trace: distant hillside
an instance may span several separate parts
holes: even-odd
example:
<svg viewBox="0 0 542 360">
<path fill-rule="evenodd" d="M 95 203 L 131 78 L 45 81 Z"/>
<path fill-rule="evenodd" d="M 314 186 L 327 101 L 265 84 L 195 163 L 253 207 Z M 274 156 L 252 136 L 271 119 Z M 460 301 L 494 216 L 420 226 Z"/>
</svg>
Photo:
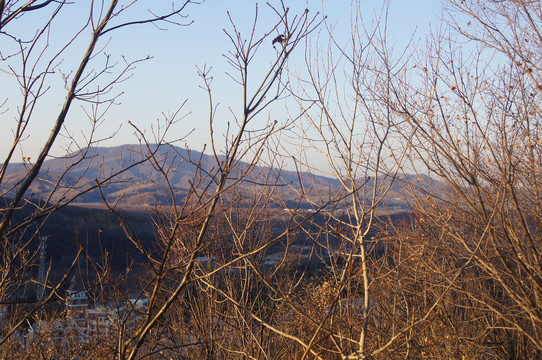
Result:
<svg viewBox="0 0 542 360">
<path fill-rule="evenodd" d="M 109 202 L 118 202 L 123 205 L 168 205 L 171 200 L 168 195 L 164 173 L 166 175 L 178 201 L 181 200 L 193 185 L 201 181 L 212 188 L 214 184 L 212 177 L 223 158 L 217 158 L 199 152 L 169 145 L 160 146 L 152 145 L 148 147 L 134 144 L 111 147 L 97 147 L 72 153 L 65 157 L 46 160 L 37 181 L 29 189 L 26 196 L 35 200 L 65 201 L 90 188 L 98 181 L 109 180 L 106 186 L 102 187 L 102 192 Z M 336 179 L 304 173 L 299 174 L 293 171 L 271 169 L 267 167 L 254 167 L 246 179 L 247 187 L 263 183 L 277 185 L 276 190 L 285 199 L 290 199 L 289 204 L 293 207 L 297 202 L 297 190 L 301 189 L 300 178 L 303 182 L 304 190 L 322 198 L 322 203 L 340 188 L 340 182 Z M 7 189 L 22 179 L 27 171 L 25 163 L 9 165 L 3 188 Z M 75 203 L 90 204 L 103 202 L 97 188 L 76 197 Z M 400 179 L 418 186 L 431 184 L 429 177 L 419 178 L 411 175 Z M 396 195 L 401 191 L 401 181 L 394 185 L 387 202 L 393 204 L 401 203 Z M 240 172 L 246 170 L 248 164 L 239 162 L 235 171 Z M 372 188 L 373 182 L 369 178 L 363 186 L 368 189 Z M 234 172 L 230 177 L 235 178 L 240 174 Z M 148 160 L 152 151 L 153 159 Z M 11 196 L 10 191 L 3 196 Z M 302 202 L 301 207 L 309 207 Z"/>
<path fill-rule="evenodd" d="M 36 208 L 45 207 L 45 201 L 65 201 L 95 184 L 95 179 L 102 181 L 123 169 L 101 190 L 109 202 L 118 202 L 121 213 L 130 223 L 133 230 L 146 249 L 154 249 L 156 234 L 151 211 L 145 206 L 168 205 L 171 200 L 165 194 L 165 178 L 160 168 L 166 173 L 177 199 L 181 201 L 195 181 L 203 181 L 209 190 L 214 186 L 212 176 L 218 167 L 217 162 L 224 159 L 172 146 L 146 148 L 139 145 L 124 145 L 115 147 L 99 147 L 74 153 L 64 158 L 49 159 L 45 163 L 37 181 L 33 184 L 26 195 L 38 206 L 26 206 L 15 213 L 14 223 L 30 217 Z M 98 190 L 94 189 L 77 197 L 73 204 L 54 213 L 39 231 L 52 239 L 47 253 L 59 269 L 68 269 L 79 246 L 83 245 L 90 259 L 99 259 L 106 250 L 116 271 L 121 271 L 132 260 L 139 264 L 145 260 L 131 242 L 127 239 L 117 218 L 106 210 Z M 341 201 L 329 202 L 330 197 L 341 199 L 340 193 L 341 183 L 336 179 L 284 170 L 278 170 L 267 167 L 254 167 L 241 187 L 242 191 L 268 183 L 277 203 L 270 205 L 276 208 L 276 214 L 289 214 L 281 208 L 300 208 L 302 216 L 318 206 L 304 199 L 298 201 L 301 193 L 310 194 L 311 201 L 321 204 L 329 204 L 335 211 L 344 211 L 348 205 Z M 408 175 L 397 180 L 382 205 L 387 214 L 396 214 L 409 209 L 400 195 L 404 182 L 419 187 L 431 185 L 431 178 Z M 22 179 L 27 171 L 25 164 L 13 164 L 8 167 L 8 172 L 2 186 L 3 202 L 9 202 L 10 193 L 5 191 Z M 369 194 L 374 184 L 372 179 L 360 179 L 359 186 Z M 248 165 L 240 161 L 236 171 L 243 171 Z M 149 157 L 149 151 L 154 153 L 153 161 L 141 162 Z M 383 177 L 383 185 L 389 184 L 389 180 Z M 225 198 L 226 202 L 232 199 L 229 194 Z M 238 175 L 234 171 L 232 178 Z"/>
<path fill-rule="evenodd" d="M 103 193 L 110 202 L 120 200 L 123 205 L 167 204 L 165 172 L 177 198 L 182 198 L 195 183 L 202 181 L 213 186 L 212 176 L 218 167 L 216 157 L 170 145 L 157 147 L 153 144 L 148 148 L 141 145 L 124 145 L 113 147 L 97 147 L 72 153 L 65 157 L 46 160 L 39 175 L 39 180 L 33 183 L 25 196 L 45 200 L 53 193 L 51 201 L 70 198 L 94 185 L 97 180 L 101 181 L 112 177 L 107 186 L 102 188 Z M 290 184 L 294 187 L 299 188 L 299 175 L 295 172 L 282 170 L 278 172 L 272 168 L 253 168 L 248 178 L 251 184 L 268 183 L 285 185 Z M 27 174 L 27 165 L 20 163 L 9 165 L 4 184 L 4 189 L 14 185 Z M 315 177 L 304 174 L 301 176 L 306 186 L 311 187 L 317 184 L 326 188 L 337 186 L 337 180 L 321 177 Z M 99 191 L 95 189 L 77 197 L 75 203 L 97 203 L 102 202 Z M 246 163 L 240 162 L 237 167 L 237 171 L 242 171 L 247 167 Z M 153 160 L 148 158 L 153 151 Z M 233 173 L 232 179 L 238 174 Z M 4 194 L 9 197 L 11 192 Z M 224 160 L 218 157 L 218 161 Z M 161 171 L 156 164 L 160 165 Z"/>
</svg>

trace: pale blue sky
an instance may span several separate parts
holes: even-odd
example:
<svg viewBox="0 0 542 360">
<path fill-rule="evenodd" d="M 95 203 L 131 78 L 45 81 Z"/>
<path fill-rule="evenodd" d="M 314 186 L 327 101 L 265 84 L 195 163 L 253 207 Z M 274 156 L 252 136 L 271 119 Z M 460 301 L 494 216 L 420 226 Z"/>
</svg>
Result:
<svg viewBox="0 0 542 360">
<path fill-rule="evenodd" d="M 228 78 L 225 71 L 230 71 L 222 54 L 232 49 L 223 29 L 231 29 L 227 15 L 227 10 L 240 28 L 248 32 L 254 16 L 255 1 L 229 1 L 207 0 L 202 5 L 191 5 L 186 9 L 187 21 L 194 20 L 193 24 L 187 27 L 168 26 L 168 31 L 159 30 L 151 25 L 130 27 L 111 33 L 111 40 L 103 52 L 110 54 L 113 62 L 121 62 L 123 56 L 130 61 L 150 55 L 154 58 L 137 66 L 132 77 L 115 88 L 114 92 L 124 94 L 117 100 L 120 104 L 113 107 L 106 113 L 103 124 L 98 131 L 98 136 L 106 136 L 121 127 L 116 136 L 103 144 L 108 145 L 132 143 L 136 141 L 128 120 L 149 132 L 163 113 L 174 112 L 186 99 L 186 103 L 181 113 L 189 114 L 169 131 L 169 139 L 180 138 L 195 129 L 185 142 L 193 149 L 200 150 L 208 140 L 208 110 L 206 93 L 200 88 L 201 82 L 195 66 L 212 65 L 213 87 L 216 102 L 220 103 L 217 130 L 224 131 L 226 122 L 232 120 L 227 107 L 238 108 L 241 100 L 241 88 Z M 429 23 L 438 24 L 441 11 L 440 0 L 391 0 L 389 7 L 389 24 L 393 39 L 403 47 L 416 30 L 415 38 L 424 38 L 428 31 Z M 51 79 L 51 89 L 40 105 L 39 116 L 33 119 L 28 136 L 14 160 L 19 161 L 20 156 L 36 156 L 46 137 L 60 105 L 63 101 L 63 87 L 59 71 Z M 284 1 L 295 13 L 307 8 L 314 14 L 324 11 L 328 17 L 328 22 L 337 25 L 336 37 L 347 42 L 350 25 L 351 0 L 317 1 Z M 0 118 L 3 130 L 0 134 L 0 154 L 3 159 L 12 141 L 11 129 L 15 126 L 14 118 L 20 99 L 18 85 L 12 78 L 0 72 L 0 104 L 7 98 L 7 103 L 0 111 Z M 52 28 L 50 44 L 52 48 L 60 46 L 63 40 L 75 32 L 84 22 L 89 1 L 81 1 L 70 7 L 64 17 L 60 17 Z M 88 131 L 89 126 L 80 104 L 75 103 L 67 119 L 67 129 L 80 141 Z M 67 50 L 59 67 L 67 74 L 75 65 L 83 50 L 84 41 L 80 41 Z M 260 2 L 259 32 L 263 33 L 272 26 L 276 18 L 265 3 Z M 5 29 L 14 33 L 32 32 L 32 24 L 39 23 L 41 19 L 28 17 Z M 366 21 L 370 21 L 382 5 L 382 1 L 362 1 Z M 147 7 L 156 6 L 155 1 L 142 1 L 126 15 L 137 17 L 146 12 Z M 5 56 L 12 43 L 0 35 L 0 48 Z M 53 154 L 62 155 L 61 146 L 66 146 L 68 139 L 60 138 Z M 272 116 L 279 121 L 286 115 L 274 106 Z M 104 62 L 105 56 L 100 54 L 95 59 L 97 66 Z M 0 68 L 4 71 L 8 62 L 16 59 L 0 62 Z M 258 75 L 258 64 L 253 72 Z M 272 51 L 271 45 L 267 51 Z"/>
</svg>

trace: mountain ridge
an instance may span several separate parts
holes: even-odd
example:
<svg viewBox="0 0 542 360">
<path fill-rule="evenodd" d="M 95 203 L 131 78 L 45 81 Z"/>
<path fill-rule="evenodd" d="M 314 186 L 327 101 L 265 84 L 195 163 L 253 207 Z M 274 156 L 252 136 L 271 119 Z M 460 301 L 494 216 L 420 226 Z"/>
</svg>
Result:
<svg viewBox="0 0 542 360">
<path fill-rule="evenodd" d="M 65 157 L 47 159 L 44 163 L 37 179 L 31 186 L 26 195 L 27 198 L 38 198 L 53 201 L 73 198 L 80 192 L 108 179 L 107 186 L 102 186 L 100 190 L 95 189 L 77 197 L 73 203 L 92 203 L 103 202 L 102 195 L 109 201 L 117 202 L 121 201 L 125 204 L 140 204 L 144 202 L 156 202 L 163 205 L 165 200 L 159 193 L 170 185 L 176 196 L 182 197 L 199 181 L 213 187 L 213 176 L 218 170 L 219 162 L 225 159 L 223 155 L 215 156 L 171 145 L 156 145 L 128 144 L 111 147 L 102 147 L 86 148 L 69 154 Z M 281 169 L 279 170 L 264 166 L 253 166 L 246 182 L 253 184 L 269 184 L 299 188 L 300 178 L 308 187 L 336 187 L 340 185 L 336 179 Z M 13 187 L 25 176 L 31 164 L 25 163 L 17 163 L 8 165 L 3 187 Z M 240 160 L 232 173 L 234 178 L 251 165 Z M 9 197 L 13 190 L 3 195 Z"/>
</svg>

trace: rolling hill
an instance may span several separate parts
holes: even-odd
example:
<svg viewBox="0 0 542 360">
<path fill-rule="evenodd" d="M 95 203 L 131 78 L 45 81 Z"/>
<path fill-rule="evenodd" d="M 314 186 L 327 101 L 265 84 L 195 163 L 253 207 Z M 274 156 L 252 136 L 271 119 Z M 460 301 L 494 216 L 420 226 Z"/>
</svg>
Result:
<svg viewBox="0 0 542 360">
<path fill-rule="evenodd" d="M 64 202 L 83 204 L 103 203 L 102 196 L 110 202 L 125 206 L 158 205 L 171 205 L 171 192 L 177 200 L 182 200 L 193 186 L 199 183 L 212 189 L 217 175 L 218 163 L 225 159 L 221 156 L 215 157 L 199 152 L 170 145 L 159 146 L 155 145 L 145 146 L 138 144 L 110 147 L 86 148 L 62 158 L 53 158 L 46 160 L 40 172 L 38 181 L 34 182 L 25 196 L 33 201 Z M 274 188 L 276 193 L 293 207 L 297 202 L 301 179 L 305 191 L 316 197 L 321 198 L 323 202 L 339 190 L 341 184 L 337 179 L 285 170 L 278 170 L 263 166 L 250 168 L 247 163 L 239 162 L 230 176 L 231 180 L 239 178 L 241 173 L 248 171 L 248 175 L 244 177 L 242 189 L 257 188 L 265 184 Z M 29 164 L 18 163 L 9 165 L 2 187 L 2 196 L 10 198 L 17 183 L 27 174 Z M 397 194 L 401 191 L 401 181 L 420 186 L 432 183 L 430 178 L 408 175 L 400 178 L 386 199 L 386 203 L 400 205 L 400 201 Z M 363 181 L 363 188 L 370 189 L 374 185 L 371 179 Z M 302 201 L 301 208 L 311 207 Z M 101 183 L 100 189 L 95 185 Z"/>
</svg>

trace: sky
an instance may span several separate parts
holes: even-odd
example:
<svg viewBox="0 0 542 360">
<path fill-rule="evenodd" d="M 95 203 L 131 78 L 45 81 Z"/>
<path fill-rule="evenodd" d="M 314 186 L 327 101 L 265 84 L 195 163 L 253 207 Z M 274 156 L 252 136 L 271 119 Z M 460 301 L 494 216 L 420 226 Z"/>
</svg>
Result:
<svg viewBox="0 0 542 360">
<path fill-rule="evenodd" d="M 138 25 L 117 30 L 108 34 L 99 45 L 91 64 L 97 69 L 104 65 L 108 55 L 111 63 L 118 64 L 111 71 L 110 79 L 118 74 L 124 62 L 150 57 L 147 61 L 137 63 L 121 83 L 115 86 L 109 94 L 117 97 L 114 105 L 106 110 L 103 105 L 95 112 L 102 115 L 100 125 L 94 135 L 96 139 L 107 139 L 100 144 L 107 146 L 138 142 L 130 122 L 152 139 L 154 134 L 162 133 L 165 120 L 178 111 L 178 121 L 168 131 L 167 140 L 183 139 L 177 144 L 200 151 L 209 143 L 208 98 L 197 69 L 210 68 L 214 103 L 218 105 L 215 123 L 217 134 L 226 133 L 228 122 L 234 122 L 233 114 L 240 108 L 242 88 L 231 79 L 232 71 L 223 55 L 233 48 L 225 32 L 232 29 L 228 14 L 244 36 L 249 34 L 254 17 L 257 2 L 245 0 L 231 1 L 207 0 L 200 4 L 190 4 L 183 13 L 187 18 L 179 19 L 189 26 L 162 25 L 158 28 L 152 25 Z M 59 57 L 55 59 L 55 73 L 48 75 L 49 90 L 38 102 L 36 114 L 31 120 L 27 136 L 17 149 L 16 162 L 25 157 L 36 157 L 50 130 L 65 96 L 63 76 L 69 77 L 76 67 L 89 37 L 84 34 Z M 430 24 L 438 25 L 441 13 L 441 2 L 434 0 L 390 0 L 388 21 L 392 39 L 400 46 L 406 46 L 411 38 L 422 39 L 428 34 Z M 20 57 L 4 58 L 15 51 L 16 42 L 0 33 L 0 51 L 4 59 L 0 61 L 0 119 L 3 129 L 0 133 L 0 154 L 3 161 L 12 143 L 16 116 L 21 104 L 20 88 L 15 78 L 9 75 L 9 67 L 20 68 Z M 301 13 L 306 7 L 313 15 L 326 13 L 328 25 L 335 27 L 335 36 L 348 42 L 351 19 L 351 0 L 323 0 L 314 1 L 284 0 L 292 13 Z M 78 1 L 64 9 L 55 20 L 50 32 L 48 45 L 41 53 L 40 66 L 78 31 L 87 19 L 90 1 Z M 55 157 L 85 144 L 92 127 L 87 115 L 94 110 L 88 103 L 74 103 L 68 115 L 66 127 L 52 152 Z M 19 18 L 2 30 L 27 39 L 45 19 L 42 13 Z M 159 11 L 155 6 L 171 6 L 171 2 L 139 1 L 123 15 L 127 20 L 145 17 L 152 5 L 154 14 Z M 258 35 L 269 31 L 278 18 L 264 1 L 258 4 Z M 381 10 L 383 1 L 361 0 L 364 22 L 370 23 Z M 264 57 L 275 49 L 269 44 L 254 63 L 253 73 L 256 80 L 270 61 Z M 288 115 L 276 107 L 267 116 L 282 121 Z M 293 56 L 291 66 L 302 66 L 302 61 L 297 65 Z M 270 0 L 271 4 L 278 6 L 279 2 Z M 107 76 L 99 85 L 107 83 Z"/>
</svg>

